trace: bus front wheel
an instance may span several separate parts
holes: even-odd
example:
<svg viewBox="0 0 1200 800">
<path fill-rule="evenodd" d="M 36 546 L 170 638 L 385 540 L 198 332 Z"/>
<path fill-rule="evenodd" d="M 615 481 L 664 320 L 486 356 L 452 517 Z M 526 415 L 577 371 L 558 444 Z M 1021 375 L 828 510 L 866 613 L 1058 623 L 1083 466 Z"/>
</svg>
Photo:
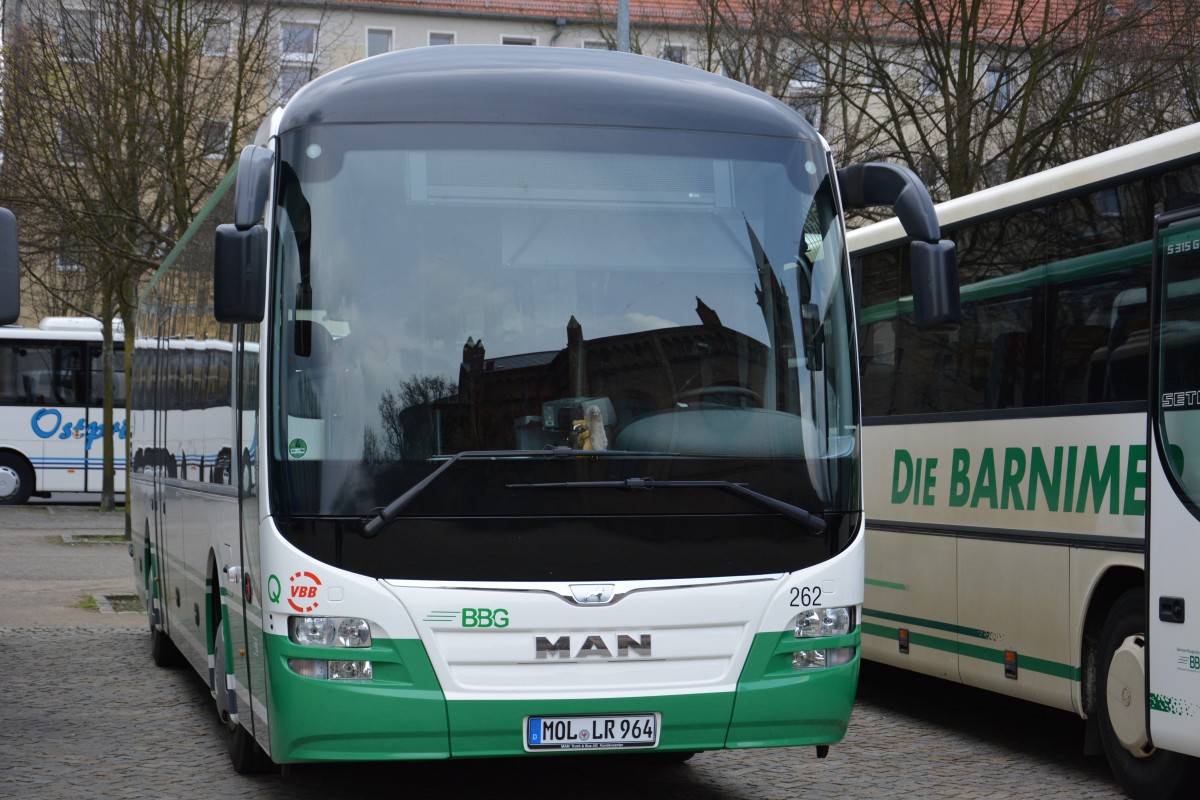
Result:
<svg viewBox="0 0 1200 800">
<path fill-rule="evenodd" d="M 1180 754 L 1156 749 L 1151 746 L 1146 728 L 1145 665 L 1145 611 L 1142 591 L 1136 588 L 1121 595 L 1109 613 L 1100 636 L 1095 701 L 1101 742 L 1109 765 L 1125 791 L 1135 800 L 1181 800 L 1186 797 L 1194 797 L 1196 783 L 1200 778 L 1200 761 Z"/>
<path fill-rule="evenodd" d="M 0 504 L 18 505 L 27 502 L 34 489 L 34 474 L 28 463 L 22 457 L 9 453 L 0 453 Z"/>
<path fill-rule="evenodd" d="M 229 729 L 228 752 L 233 767 L 236 772 L 243 775 L 260 773 L 269 771 L 273 765 L 266 753 L 258 746 L 250 732 L 238 721 L 231 716 L 232 709 L 236 707 L 236 698 L 232 696 L 228 686 L 224 622 L 222 619 L 217 625 L 214 644 L 215 680 L 214 692 L 217 702 L 217 710 L 222 723 Z"/>
</svg>

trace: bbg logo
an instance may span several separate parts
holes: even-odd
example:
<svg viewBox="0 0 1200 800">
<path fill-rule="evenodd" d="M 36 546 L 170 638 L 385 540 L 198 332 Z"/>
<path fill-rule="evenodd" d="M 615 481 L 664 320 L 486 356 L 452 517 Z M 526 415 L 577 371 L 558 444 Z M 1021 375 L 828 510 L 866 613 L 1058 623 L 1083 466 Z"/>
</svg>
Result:
<svg viewBox="0 0 1200 800">
<path fill-rule="evenodd" d="M 462 608 L 461 627 L 466 628 L 495 628 L 499 629 L 506 628 L 509 623 L 508 610 L 501 608 L 494 609 L 484 608 Z"/>
</svg>

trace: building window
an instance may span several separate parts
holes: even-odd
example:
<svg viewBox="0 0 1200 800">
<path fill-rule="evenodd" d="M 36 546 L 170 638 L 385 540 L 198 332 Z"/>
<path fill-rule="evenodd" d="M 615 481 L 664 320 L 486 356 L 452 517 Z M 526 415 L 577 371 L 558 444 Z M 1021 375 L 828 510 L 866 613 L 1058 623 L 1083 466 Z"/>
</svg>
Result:
<svg viewBox="0 0 1200 800">
<path fill-rule="evenodd" d="M 682 64 L 686 63 L 686 54 L 687 56 L 686 46 L 682 45 L 674 45 L 668 44 L 663 46 L 661 58 L 673 62 Z"/>
<path fill-rule="evenodd" d="M 430 46 L 443 45 L 454 45 L 456 42 L 456 34 L 452 32 L 438 32 L 430 31 L 428 34 L 428 43 Z"/>
<path fill-rule="evenodd" d="M 230 131 L 230 123 L 225 120 L 205 120 L 201 125 L 198 134 L 200 148 L 206 158 L 219 158 L 224 155 L 228 147 Z"/>
<path fill-rule="evenodd" d="M 536 38 L 530 37 L 508 36 L 502 36 L 501 43 L 505 45 L 513 45 L 536 46 L 537 42 Z"/>
<path fill-rule="evenodd" d="M 582 44 L 583 49 L 604 50 L 616 50 L 615 45 L 603 40 L 584 40 Z"/>
<path fill-rule="evenodd" d="M 86 143 L 87 139 L 86 124 L 83 118 L 76 114 L 64 114 L 59 118 L 58 129 L 58 142 L 60 161 L 65 164 L 76 165 L 81 164 L 85 159 L 87 152 Z"/>
<path fill-rule="evenodd" d="M 60 272 L 81 272 L 84 268 L 80 262 L 75 237 L 68 234 L 62 234 L 57 238 L 56 253 L 56 269 Z"/>
<path fill-rule="evenodd" d="M 317 33 L 318 26 L 313 23 L 290 22 L 286 21 L 280 23 L 281 45 L 281 57 L 285 60 L 295 60 L 312 61 L 316 56 Z"/>
<path fill-rule="evenodd" d="M 922 66 L 920 73 L 920 88 L 921 94 L 927 96 L 936 95 L 941 92 L 942 78 L 936 66 L 932 64 L 927 63 Z"/>
<path fill-rule="evenodd" d="M 218 20 L 213 22 L 205 34 L 203 50 L 204 55 L 212 57 L 223 57 L 228 55 L 232 38 L 231 33 L 231 22 Z"/>
<path fill-rule="evenodd" d="M 997 66 L 993 66 L 988 69 L 985 76 L 985 90 L 989 103 L 994 110 L 1001 110 L 1008 107 L 1012 99 L 1013 91 L 1013 77 L 1010 70 Z"/>
<path fill-rule="evenodd" d="M 789 88 L 793 90 L 809 89 L 819 87 L 823 84 L 824 78 L 820 62 L 815 56 L 803 56 L 797 55 L 793 60 L 791 66 L 792 73 L 789 82 Z"/>
<path fill-rule="evenodd" d="M 63 59 L 77 61 L 92 61 L 97 34 L 96 25 L 96 12 L 80 9 L 63 9 L 60 19 L 59 38 L 60 55 Z"/>
<path fill-rule="evenodd" d="M 366 55 L 369 57 L 390 52 L 393 48 L 393 31 L 389 29 L 367 28 Z"/>
<path fill-rule="evenodd" d="M 310 67 L 306 65 L 285 65 L 280 68 L 280 93 L 279 102 L 286 103 L 305 84 L 310 80 Z"/>
</svg>

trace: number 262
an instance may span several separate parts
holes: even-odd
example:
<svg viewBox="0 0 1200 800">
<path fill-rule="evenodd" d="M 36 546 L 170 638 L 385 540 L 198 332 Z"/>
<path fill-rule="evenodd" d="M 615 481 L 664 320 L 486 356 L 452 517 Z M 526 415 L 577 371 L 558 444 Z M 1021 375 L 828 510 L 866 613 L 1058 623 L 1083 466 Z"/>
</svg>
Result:
<svg viewBox="0 0 1200 800">
<path fill-rule="evenodd" d="M 795 607 L 809 607 L 819 603 L 822 592 L 820 586 L 814 586 L 810 587 L 794 587 L 790 588 L 791 596 L 790 606 Z"/>
</svg>

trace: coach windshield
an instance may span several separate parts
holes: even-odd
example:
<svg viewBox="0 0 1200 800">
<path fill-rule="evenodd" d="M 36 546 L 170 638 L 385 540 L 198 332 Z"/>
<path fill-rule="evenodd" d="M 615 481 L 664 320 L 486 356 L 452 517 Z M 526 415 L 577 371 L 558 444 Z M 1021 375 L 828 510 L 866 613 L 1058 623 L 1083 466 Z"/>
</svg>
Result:
<svg viewBox="0 0 1200 800">
<path fill-rule="evenodd" d="M 611 501 L 570 490 L 532 495 L 511 486 L 576 479 L 709 477 L 733 480 L 817 513 L 857 509 L 856 380 L 843 239 L 826 156 L 816 142 L 688 132 L 543 126 L 373 124 L 306 127 L 282 135 L 275 221 L 276 306 L 273 342 L 275 420 L 269 454 L 278 478 L 275 506 L 282 515 L 364 516 L 392 501 L 457 453 L 493 453 L 465 458 L 410 505 L 416 516 L 543 515 L 614 506 Z M 753 511 L 728 492 L 686 493 L 639 502 L 667 513 Z M 577 456 L 552 462 L 537 455 L 556 451 Z"/>
</svg>

